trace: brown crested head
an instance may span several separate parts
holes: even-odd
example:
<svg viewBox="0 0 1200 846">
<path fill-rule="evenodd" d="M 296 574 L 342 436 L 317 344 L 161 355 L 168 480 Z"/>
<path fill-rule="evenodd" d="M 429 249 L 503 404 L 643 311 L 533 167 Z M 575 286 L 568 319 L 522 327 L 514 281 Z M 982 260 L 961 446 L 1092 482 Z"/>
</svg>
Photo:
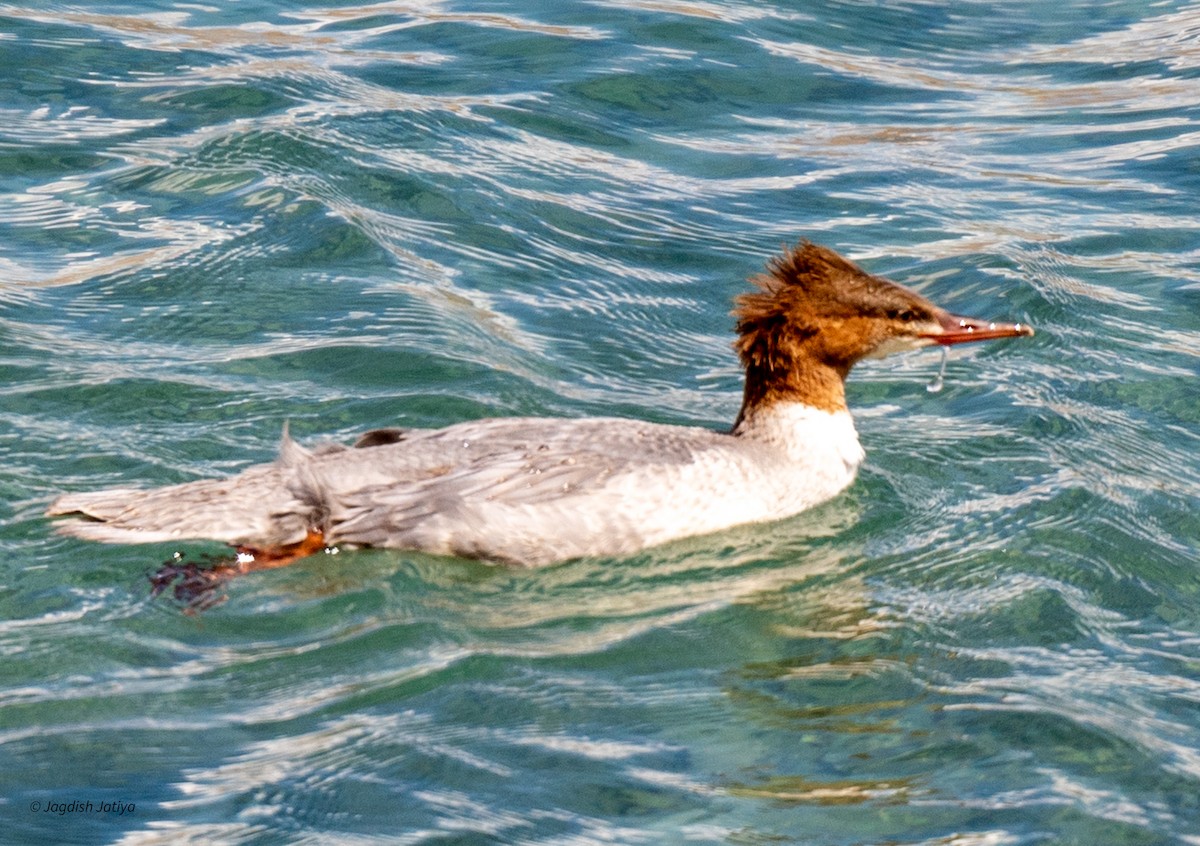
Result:
<svg viewBox="0 0 1200 846">
<path fill-rule="evenodd" d="M 829 411 L 845 410 L 844 379 L 858 360 L 925 346 L 1032 334 L 1032 329 L 1021 324 L 988 323 L 949 314 L 918 294 L 890 280 L 869 273 L 826 247 L 804 241 L 771 260 L 765 273 L 751 280 L 758 290 L 737 297 L 735 310 L 737 338 L 734 345 L 746 370 L 745 396 L 739 422 L 757 408 L 782 400 L 798 401 Z"/>
</svg>

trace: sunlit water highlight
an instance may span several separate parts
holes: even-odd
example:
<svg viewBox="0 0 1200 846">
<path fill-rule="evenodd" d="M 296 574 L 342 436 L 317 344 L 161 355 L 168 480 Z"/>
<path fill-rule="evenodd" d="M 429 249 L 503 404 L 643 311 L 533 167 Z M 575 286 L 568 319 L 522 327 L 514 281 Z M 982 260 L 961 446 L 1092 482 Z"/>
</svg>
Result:
<svg viewBox="0 0 1200 846">
<path fill-rule="evenodd" d="M 302 8 L 287 4 L 11 4 L 0 10 L 0 538 L 0 776 L 4 839 L 24 843 L 512 843 L 1113 844 L 1200 843 L 1200 131 L 1200 7 L 1192 3 L 759 3 L 629 0 L 617 3 L 384 3 Z M 959 313 L 1031 322 L 1037 337 L 951 353 L 942 377 L 933 353 L 866 364 L 849 390 L 868 458 L 857 485 L 833 502 L 777 526 L 744 528 L 615 560 L 579 561 L 528 573 L 396 552 L 339 553 L 231 583 L 227 602 L 192 618 L 149 594 L 146 574 L 179 549 L 95 547 L 57 537 L 40 513 L 55 492 L 220 475 L 272 456 L 284 420 L 301 439 L 347 439 L 363 429 L 513 414 L 616 414 L 681 423 L 727 426 L 739 406 L 739 376 L 729 344 L 729 301 L 774 250 L 803 236 L 831 245 Z M 49 811 L 74 800 L 133 803 L 128 814 Z"/>
</svg>

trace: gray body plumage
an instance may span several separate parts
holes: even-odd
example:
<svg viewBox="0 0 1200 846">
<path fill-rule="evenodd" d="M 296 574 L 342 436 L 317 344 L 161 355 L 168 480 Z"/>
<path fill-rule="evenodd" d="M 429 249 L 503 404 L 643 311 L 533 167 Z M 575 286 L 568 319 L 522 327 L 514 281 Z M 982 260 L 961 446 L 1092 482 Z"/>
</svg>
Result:
<svg viewBox="0 0 1200 846">
<path fill-rule="evenodd" d="M 389 430 L 363 437 L 358 448 L 327 444 L 308 451 L 285 436 L 278 460 L 227 479 L 199 481 L 150 490 L 120 489 L 63 496 L 51 506 L 50 514 L 80 514 L 90 519 L 67 522 L 60 529 L 74 536 L 103 542 L 132 543 L 205 538 L 258 549 L 274 549 L 302 540 L 310 529 L 321 530 L 328 545 L 404 548 L 535 566 L 578 556 L 617 555 L 678 538 L 791 515 L 833 496 L 852 481 L 863 455 L 848 412 L 826 412 L 801 404 L 782 403 L 743 423 L 735 433 L 614 418 L 565 419 L 515 418 L 467 422 L 436 430 Z"/>
</svg>

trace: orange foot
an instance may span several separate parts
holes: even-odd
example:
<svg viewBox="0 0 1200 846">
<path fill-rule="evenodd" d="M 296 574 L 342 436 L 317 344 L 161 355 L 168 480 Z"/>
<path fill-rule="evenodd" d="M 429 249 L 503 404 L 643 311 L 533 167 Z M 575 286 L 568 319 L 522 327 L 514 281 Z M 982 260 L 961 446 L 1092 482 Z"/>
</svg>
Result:
<svg viewBox="0 0 1200 846">
<path fill-rule="evenodd" d="M 227 599 L 227 595 L 218 593 L 220 586 L 234 577 L 255 571 L 286 566 L 300 559 L 324 550 L 326 546 L 323 534 L 318 530 L 310 529 L 304 539 L 299 542 L 272 549 L 256 549 L 243 546 L 237 547 L 237 556 L 233 559 L 222 559 L 202 565 L 181 562 L 182 556 L 177 554 L 175 560 L 166 562 L 150 577 L 152 596 L 156 596 L 171 586 L 175 599 L 183 604 L 188 614 L 214 607 Z"/>
<path fill-rule="evenodd" d="M 246 573 L 263 569 L 272 569 L 289 565 L 300 559 L 322 551 L 327 547 L 322 531 L 315 529 L 309 529 L 304 539 L 295 543 L 272 549 L 258 549 L 246 546 L 237 546 L 237 561 L 238 573 Z"/>
</svg>

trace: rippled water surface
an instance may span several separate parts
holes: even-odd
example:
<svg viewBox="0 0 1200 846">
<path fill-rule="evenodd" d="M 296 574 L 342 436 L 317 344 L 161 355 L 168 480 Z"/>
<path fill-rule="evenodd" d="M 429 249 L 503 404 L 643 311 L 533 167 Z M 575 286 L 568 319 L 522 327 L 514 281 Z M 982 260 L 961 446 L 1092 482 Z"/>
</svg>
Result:
<svg viewBox="0 0 1200 846">
<path fill-rule="evenodd" d="M 272 843 L 1200 844 L 1200 6 L 1183 2 L 504 2 L 391 2 L 313 6 L 261 3 L 31 3 L 0 6 L 0 840 L 23 843 Z M 57 492 L 222 475 L 273 456 L 283 423 L 309 442 L 391 424 L 437 426 L 483 416 L 616 414 L 679 423 L 728 426 L 741 399 L 728 304 L 772 252 L 804 236 L 829 245 L 963 313 L 1032 321 L 1037 337 L 953 352 L 940 393 L 924 390 L 940 364 L 934 353 L 863 364 L 849 388 L 868 460 L 852 489 L 795 520 L 684 541 L 624 559 L 576 561 L 532 572 L 391 551 L 331 554 L 232 582 L 225 603 L 194 616 L 150 592 L 146 576 L 178 547 L 101 547 L 56 536 L 41 511 Z"/>
</svg>

